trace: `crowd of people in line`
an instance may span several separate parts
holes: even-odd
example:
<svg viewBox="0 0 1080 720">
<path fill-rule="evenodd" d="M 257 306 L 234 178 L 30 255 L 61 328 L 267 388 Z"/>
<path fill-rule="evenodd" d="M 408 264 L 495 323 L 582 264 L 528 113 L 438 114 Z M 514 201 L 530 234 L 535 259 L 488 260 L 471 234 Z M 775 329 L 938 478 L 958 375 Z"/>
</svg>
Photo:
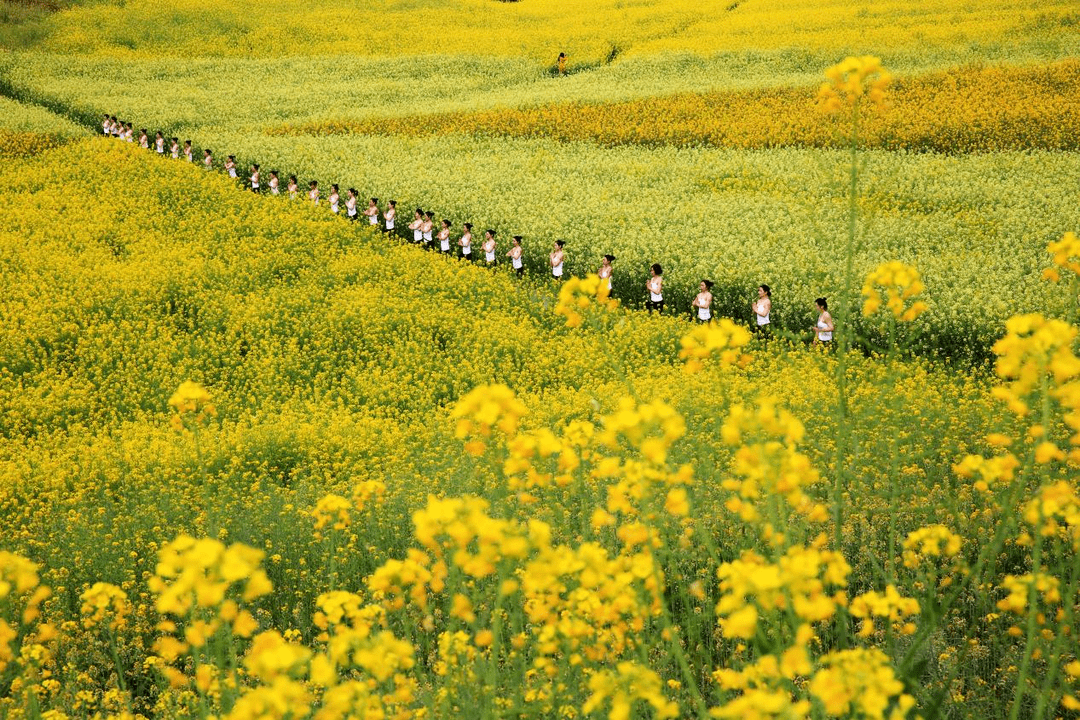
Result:
<svg viewBox="0 0 1080 720">
<path fill-rule="evenodd" d="M 434 212 L 416 208 L 407 229 L 412 231 L 412 243 L 431 248 L 437 244 L 439 252 L 448 255 L 456 254 L 464 260 L 473 260 L 473 225 L 463 222 L 461 236 L 451 239 L 453 223 L 448 219 L 440 220 L 437 232 Z M 397 229 L 397 202 L 391 199 L 383 209 L 376 197 L 368 198 L 366 208 L 360 209 L 359 194 L 355 188 L 348 188 L 342 202 L 339 185 L 334 183 L 326 200 L 331 212 L 344 215 L 348 220 L 356 222 L 362 213 L 369 225 L 393 234 Z M 137 140 L 140 147 L 178 160 L 181 156 L 190 164 L 195 162 L 192 140 L 185 140 L 182 146 L 177 137 L 167 138 L 158 130 L 151 139 L 146 129 L 140 129 Z M 663 268 L 658 262 L 652 265 L 645 286 L 647 311 L 662 314 L 665 306 Z M 763 283 L 757 289 L 757 298 L 750 302 L 755 321 L 754 329 L 767 336 L 771 327 L 771 288 Z M 713 281 L 702 279 L 692 303 L 692 318 L 705 324 L 712 319 Z M 828 310 L 827 298 L 821 297 L 814 300 L 818 318 L 813 330 L 815 343 L 831 343 L 835 324 Z M 132 124 L 105 113 L 102 123 L 103 135 L 133 143 L 137 141 Z M 564 240 L 556 240 L 548 258 L 551 277 L 560 282 L 564 276 L 565 246 Z M 479 246 L 486 266 L 498 265 L 496 230 L 486 228 Z M 524 275 L 522 236 L 514 235 L 510 250 L 504 254 L 517 276 Z M 607 254 L 602 257 L 596 274 L 607 283 L 609 294 L 613 289 L 614 255 Z M 264 192 L 262 172 L 258 164 L 252 164 L 246 174 L 245 185 L 256 194 Z M 283 195 L 278 170 L 270 170 L 265 185 L 270 195 Z M 306 192 L 306 199 L 317 207 L 323 198 L 318 181 L 310 180 Z M 292 200 L 300 196 L 300 183 L 295 175 L 290 175 L 283 192 Z M 240 180 L 240 170 L 233 155 L 229 155 L 223 166 L 229 177 Z M 212 150 L 203 148 L 201 162 L 206 171 L 216 167 Z"/>
</svg>

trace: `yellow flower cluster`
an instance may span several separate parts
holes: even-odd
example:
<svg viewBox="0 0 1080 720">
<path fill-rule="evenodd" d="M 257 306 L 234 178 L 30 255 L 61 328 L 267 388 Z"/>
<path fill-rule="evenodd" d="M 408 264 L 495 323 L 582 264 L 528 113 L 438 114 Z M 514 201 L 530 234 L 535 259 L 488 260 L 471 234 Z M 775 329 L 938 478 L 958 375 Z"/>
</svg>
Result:
<svg viewBox="0 0 1080 720">
<path fill-rule="evenodd" d="M 1043 276 L 1055 282 L 1060 280 L 1060 268 L 1080 277 L 1080 239 L 1075 232 L 1065 232 L 1061 240 L 1049 243 L 1047 250 L 1052 256 L 1052 260 L 1055 267 L 1050 268 L 1044 271 Z"/>
<path fill-rule="evenodd" d="M 1004 598 L 998 601 L 997 606 L 1001 610 L 1023 615 L 1031 597 L 1037 597 L 1043 604 L 1055 604 L 1061 602 L 1060 582 L 1058 578 L 1045 573 L 1028 574 L 1020 576 L 1006 575 L 1000 586 L 1009 594 Z"/>
<path fill-rule="evenodd" d="M 507 435 L 512 435 L 516 432 L 520 418 L 527 413 L 527 408 L 515 396 L 510 388 L 502 384 L 477 387 L 465 394 L 455 405 L 451 413 L 451 418 L 456 420 L 455 434 L 458 439 L 473 438 L 466 446 L 467 451 L 476 455 L 482 454 L 486 446 L 483 439 L 489 438 L 495 428 Z"/>
<path fill-rule="evenodd" d="M 894 629 L 905 635 L 913 634 L 917 628 L 913 622 L 904 622 L 904 618 L 916 615 L 921 611 L 918 601 L 913 598 L 901 596 L 894 585 L 888 585 L 883 593 L 870 591 L 856 597 L 850 602 L 849 611 L 853 617 L 863 619 L 862 626 L 858 634 L 861 637 L 871 637 L 875 631 L 874 617 L 888 619 Z"/>
<path fill-rule="evenodd" d="M 909 568 L 916 568 L 925 560 L 933 558 L 952 558 L 958 555 L 961 549 L 962 540 L 959 536 L 940 523 L 915 530 L 908 534 L 903 543 L 903 561 L 905 566 Z"/>
<path fill-rule="evenodd" d="M 925 289 L 918 270 L 912 266 L 898 261 L 892 261 L 880 265 L 866 277 L 861 293 L 865 299 L 862 310 L 863 316 L 870 316 L 877 312 L 883 305 L 891 312 L 893 317 L 902 322 L 911 322 L 928 309 L 928 305 L 923 301 L 917 300 L 909 304 L 905 301 L 911 300 L 922 293 Z M 883 299 L 881 289 L 886 293 Z"/>
<path fill-rule="evenodd" d="M 848 57 L 840 63 L 829 68 L 825 74 L 829 81 L 821 85 L 818 94 L 818 102 L 826 112 L 837 112 L 845 108 L 853 108 L 867 101 L 879 110 L 886 108 L 886 91 L 892 79 L 890 74 L 881 67 L 879 58 L 870 56 Z"/>
<path fill-rule="evenodd" d="M 208 609 L 221 607 L 231 591 L 235 591 L 243 602 L 248 602 L 271 592 L 272 585 L 260 565 L 265 552 L 240 544 L 234 544 L 226 547 L 222 542 L 208 538 L 196 539 L 188 535 L 180 535 L 161 549 L 155 575 L 149 580 L 149 589 L 158 596 L 155 605 L 159 613 L 172 615 L 180 618 L 187 617 L 193 609 Z M 222 615 L 222 620 L 235 621 L 234 631 L 239 632 L 250 620 L 231 612 Z M 205 634 L 188 632 L 190 642 L 199 646 L 205 642 Z M 204 642 L 192 642 L 191 636 L 197 637 Z"/>
<path fill-rule="evenodd" d="M 726 318 L 697 326 L 682 338 L 679 357 L 687 360 L 684 369 L 689 374 L 697 373 L 704 367 L 705 361 L 715 356 L 721 366 L 737 365 L 744 368 L 751 360 L 751 355 L 740 352 L 751 340 L 751 333 L 743 326 L 737 324 Z"/>
<path fill-rule="evenodd" d="M 1074 548 L 1080 549 L 1080 497 L 1075 486 L 1066 481 L 1059 481 L 1040 489 L 1036 497 L 1029 501 L 1024 510 L 1024 520 L 1044 536 L 1051 537 L 1060 534 L 1070 538 Z"/>
<path fill-rule="evenodd" d="M 904 683 L 895 675 L 888 658 L 880 649 L 866 649 L 844 650 L 828 654 L 822 661 L 826 667 L 818 672 L 810 681 L 809 691 L 821 701 L 828 715 L 836 717 L 853 716 L 880 719 L 899 720 L 905 717 L 914 706 L 914 698 L 904 692 Z"/>
<path fill-rule="evenodd" d="M 117 630 L 125 627 L 127 615 L 131 612 L 127 594 L 119 588 L 109 583 L 97 582 L 81 594 L 83 623 L 87 627 L 97 626 L 106 621 L 110 630 Z"/>
<path fill-rule="evenodd" d="M 1078 434 L 1074 440 L 1080 443 L 1080 414 L 1074 412 L 1080 399 L 1080 383 L 1075 381 L 1080 372 L 1080 359 L 1072 352 L 1072 344 L 1078 329 L 1061 320 L 1047 318 L 1038 314 L 1025 314 L 1011 317 L 1006 324 L 1006 334 L 993 346 L 998 358 L 994 371 L 1007 383 L 993 389 L 995 396 L 1003 400 L 1014 413 L 1025 416 L 1030 410 L 1028 397 L 1052 378 L 1057 397 L 1073 411 L 1066 415 L 1065 420 Z"/>
<path fill-rule="evenodd" d="M 679 717 L 679 709 L 677 704 L 666 699 L 662 691 L 663 686 L 661 678 L 653 671 L 632 662 L 620 662 L 615 670 L 600 670 L 589 679 L 589 687 L 592 693 L 582 707 L 582 712 L 588 715 L 604 705 L 609 699 L 611 706 L 608 717 L 612 720 L 622 720 L 630 717 L 635 703 L 640 700 L 645 702 L 653 708 L 653 716 L 659 719 Z"/>
<path fill-rule="evenodd" d="M 566 327 L 580 327 L 585 319 L 584 312 L 594 305 L 598 308 L 605 310 L 610 310 L 615 308 L 619 302 L 609 297 L 610 292 L 607 281 L 603 281 L 595 274 L 591 273 L 584 278 L 573 277 L 563 283 L 559 290 L 558 301 L 554 309 L 555 314 L 566 317 Z"/>
<path fill-rule="evenodd" d="M 722 596 L 715 606 L 724 637 L 749 639 L 759 632 L 761 620 L 775 621 L 775 615 L 789 612 L 805 622 L 822 622 L 832 617 L 838 608 L 846 604 L 843 594 L 834 592 L 845 587 L 851 568 L 843 556 L 836 552 L 812 547 L 791 546 L 777 563 L 770 563 L 756 553 L 746 553 L 738 560 L 721 564 L 717 570 Z"/>
<path fill-rule="evenodd" d="M 790 513 L 796 513 L 811 521 L 821 522 L 827 518 L 827 509 L 806 494 L 805 489 L 819 482 L 819 475 L 806 455 L 797 449 L 805 434 L 804 425 L 789 411 L 779 406 L 774 398 L 761 398 L 756 409 L 734 404 L 720 429 L 724 443 L 736 449 L 731 464 L 732 477 L 722 480 L 721 487 L 734 493 L 725 503 L 725 507 L 745 522 L 759 525 L 764 539 L 774 543 L 784 543 Z"/>
</svg>

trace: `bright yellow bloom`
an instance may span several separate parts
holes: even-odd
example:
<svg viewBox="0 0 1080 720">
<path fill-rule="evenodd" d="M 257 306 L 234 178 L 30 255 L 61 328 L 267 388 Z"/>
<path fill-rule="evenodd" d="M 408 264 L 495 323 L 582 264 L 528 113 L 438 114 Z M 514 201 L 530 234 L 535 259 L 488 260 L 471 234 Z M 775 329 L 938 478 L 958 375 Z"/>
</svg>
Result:
<svg viewBox="0 0 1080 720">
<path fill-rule="evenodd" d="M 916 301 L 907 306 L 907 301 L 922 293 L 925 287 L 916 268 L 898 261 L 893 261 L 880 265 L 868 275 L 864 282 L 862 293 L 865 299 L 862 312 L 864 316 L 874 315 L 883 303 L 896 319 L 906 323 L 912 321 L 929 308 L 925 302 Z M 884 299 L 879 289 L 884 289 Z"/>
<path fill-rule="evenodd" d="M 698 325 L 681 339 L 681 349 L 678 357 L 688 360 L 685 366 L 686 372 L 693 374 L 703 369 L 705 361 L 714 357 L 721 366 L 737 365 L 744 368 L 751 360 L 750 356 L 739 351 L 753 339 L 750 331 L 726 318 L 717 321 Z"/>
<path fill-rule="evenodd" d="M 619 302 L 611 298 L 607 282 L 602 280 L 595 274 L 590 274 L 583 278 L 573 277 L 565 281 L 560 288 L 558 301 L 554 309 L 555 314 L 566 317 L 566 326 L 571 327 L 579 327 L 584 321 L 585 317 L 583 313 L 593 305 L 604 310 L 613 310 Z"/>
</svg>

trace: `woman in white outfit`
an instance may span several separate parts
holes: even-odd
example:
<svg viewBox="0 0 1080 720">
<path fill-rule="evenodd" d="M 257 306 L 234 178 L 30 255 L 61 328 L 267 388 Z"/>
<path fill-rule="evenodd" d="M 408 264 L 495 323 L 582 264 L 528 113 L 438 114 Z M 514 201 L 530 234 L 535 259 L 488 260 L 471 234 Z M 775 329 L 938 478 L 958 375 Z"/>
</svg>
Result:
<svg viewBox="0 0 1080 720">
<path fill-rule="evenodd" d="M 458 242 L 460 249 L 462 259 L 471 260 L 472 224 L 470 223 L 465 223 L 463 235 L 459 238 Z"/>
<path fill-rule="evenodd" d="M 433 211 L 427 211 L 421 226 L 422 234 L 422 238 L 424 245 L 430 247 L 433 241 L 434 223 L 434 215 Z"/>
<path fill-rule="evenodd" d="M 601 265 L 597 272 L 598 277 L 602 280 L 606 281 L 609 293 L 609 298 L 613 288 L 613 263 L 616 259 L 614 255 L 607 254 L 602 257 Z"/>
<path fill-rule="evenodd" d="M 384 213 L 385 228 L 386 232 L 391 233 L 395 230 L 396 210 L 396 200 L 390 200 L 388 209 Z"/>
<path fill-rule="evenodd" d="M 817 310 L 819 314 L 817 322 L 814 329 L 815 335 L 814 344 L 821 344 L 827 347 L 831 345 L 833 338 L 834 326 L 834 322 L 828 310 L 827 299 L 824 297 L 818 297 L 815 302 Z"/>
<path fill-rule="evenodd" d="M 336 214 L 340 212 L 340 202 L 339 185 L 335 183 L 331 185 L 331 192 L 328 198 L 331 211 Z"/>
<path fill-rule="evenodd" d="M 235 159 L 234 155 L 229 155 L 225 163 L 225 168 L 230 178 L 237 178 L 237 173 Z"/>
<path fill-rule="evenodd" d="M 345 203 L 346 207 L 346 215 L 348 220 L 356 222 L 358 218 L 357 204 L 358 204 L 357 192 L 355 188 L 349 188 L 347 192 L 347 198 Z"/>
<path fill-rule="evenodd" d="M 563 276 L 565 256 L 564 251 L 565 242 L 561 240 L 556 240 L 553 251 L 549 254 L 549 264 L 551 269 L 552 277 L 556 280 L 560 282 Z"/>
<path fill-rule="evenodd" d="M 270 170 L 270 177 L 268 183 L 271 195 L 277 196 L 280 192 L 279 187 L 279 174 L 277 170 Z"/>
<path fill-rule="evenodd" d="M 373 197 L 369 199 L 369 206 L 364 210 L 364 214 L 367 219 L 370 226 L 377 226 L 379 217 L 378 198 Z"/>
<path fill-rule="evenodd" d="M 696 319 L 700 322 L 709 322 L 711 319 L 711 305 L 713 298 L 710 292 L 713 282 L 704 278 L 700 284 L 698 293 L 691 304 L 696 308 Z"/>
<path fill-rule="evenodd" d="M 413 234 L 413 238 L 412 242 L 418 244 L 422 242 L 423 234 L 421 227 L 423 224 L 423 212 L 421 208 L 416 208 L 414 215 L 414 220 L 408 225 L 408 229 L 412 230 Z"/>
<path fill-rule="evenodd" d="M 513 269 L 520 278 L 524 274 L 523 259 L 523 250 L 521 246 L 522 236 L 516 236 L 513 236 L 513 244 L 511 249 L 506 255 L 510 258 L 511 264 Z"/>
<path fill-rule="evenodd" d="M 662 315 L 664 305 L 663 294 L 663 287 L 662 266 L 657 263 L 651 266 L 650 271 L 650 276 L 647 282 L 646 287 L 649 299 L 646 303 L 646 307 L 650 314 L 655 310 Z"/>
<path fill-rule="evenodd" d="M 487 265 L 492 266 L 496 264 L 496 242 L 495 237 L 496 231 L 492 229 L 488 229 L 485 233 L 485 238 L 482 246 L 485 256 L 485 261 Z"/>
<path fill-rule="evenodd" d="M 764 336 L 768 336 L 770 329 L 771 297 L 771 291 L 768 285 L 759 285 L 758 292 L 758 299 L 752 303 L 752 309 L 755 315 L 756 321 L 756 330 Z"/>
<path fill-rule="evenodd" d="M 440 252 L 445 254 L 450 252 L 451 248 L 450 237 L 452 222 L 447 219 L 442 219 L 441 228 L 437 236 Z"/>
</svg>

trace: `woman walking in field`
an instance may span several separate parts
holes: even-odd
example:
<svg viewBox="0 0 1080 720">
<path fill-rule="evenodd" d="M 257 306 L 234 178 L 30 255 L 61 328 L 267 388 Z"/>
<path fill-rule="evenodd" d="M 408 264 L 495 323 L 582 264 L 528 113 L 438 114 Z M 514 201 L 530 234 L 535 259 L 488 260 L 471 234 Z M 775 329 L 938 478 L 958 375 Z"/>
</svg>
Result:
<svg viewBox="0 0 1080 720">
<path fill-rule="evenodd" d="M 354 222 L 358 220 L 358 212 L 357 208 L 358 202 L 357 192 L 355 188 L 349 188 L 347 191 L 347 198 L 345 203 L 346 207 L 346 213 L 347 219 Z"/>
<path fill-rule="evenodd" d="M 497 232 L 493 229 L 488 229 L 485 233 L 485 238 L 482 244 L 482 248 L 485 254 L 485 261 L 488 266 L 494 266 L 496 263 L 496 241 L 495 236 Z"/>
<path fill-rule="evenodd" d="M 819 314 L 814 330 L 815 335 L 814 342 L 815 345 L 820 344 L 827 347 L 831 346 L 833 338 L 833 333 L 835 328 L 833 319 L 828 311 L 827 299 L 824 297 L 820 297 L 815 300 L 816 308 Z"/>
<path fill-rule="evenodd" d="M 157 131 L 155 137 L 155 152 L 160 155 L 163 155 L 165 151 L 165 141 L 163 135 L 161 131 Z"/>
<path fill-rule="evenodd" d="M 261 178 L 259 166 L 258 164 L 253 164 L 251 169 L 250 182 L 251 191 L 256 194 L 260 194 L 261 184 Z"/>
<path fill-rule="evenodd" d="M 565 258 L 564 251 L 565 242 L 562 240 L 557 240 L 554 245 L 553 251 L 549 254 L 549 263 L 551 270 L 552 277 L 557 281 L 561 281 L 563 275 Z"/>
<path fill-rule="evenodd" d="M 441 228 L 437 235 L 437 239 L 439 243 L 439 248 L 441 253 L 446 254 L 450 252 L 451 248 L 450 239 L 450 235 L 452 223 L 449 219 L 443 219 L 441 223 Z"/>
<path fill-rule="evenodd" d="M 699 286 L 699 292 L 693 300 L 692 305 L 697 311 L 696 321 L 705 323 L 711 320 L 711 305 L 713 297 L 710 291 L 713 285 L 712 281 L 703 278 Z"/>
<path fill-rule="evenodd" d="M 606 281 L 609 293 L 609 298 L 613 288 L 613 263 L 615 259 L 615 255 L 607 254 L 602 257 L 601 264 L 597 272 L 598 277 L 602 280 Z"/>
<path fill-rule="evenodd" d="M 139 146 L 143 149 L 149 149 L 149 141 L 148 134 L 146 129 L 141 129 L 138 141 Z"/>
<path fill-rule="evenodd" d="M 373 197 L 369 199 L 369 204 L 364 213 L 370 226 L 377 226 L 378 224 L 379 211 L 378 204 L 378 198 Z"/>
<path fill-rule="evenodd" d="M 758 286 L 758 299 L 753 302 L 751 306 L 755 315 L 756 323 L 756 329 L 764 337 L 768 337 L 770 328 L 771 298 L 771 291 L 768 285 L 763 285 Z"/>
<path fill-rule="evenodd" d="M 523 250 L 521 244 L 522 236 L 516 234 L 512 239 L 512 247 L 506 255 L 510 258 L 512 268 L 520 278 L 524 273 L 523 260 Z"/>
<path fill-rule="evenodd" d="M 433 211 L 427 211 L 421 226 L 422 234 L 422 239 L 425 247 L 431 247 L 433 242 L 434 222 L 434 215 Z"/>
<path fill-rule="evenodd" d="M 298 180 L 295 175 L 291 175 L 287 185 L 287 190 L 290 200 L 295 200 L 298 196 L 299 189 L 298 184 Z"/>
<path fill-rule="evenodd" d="M 124 136 L 124 140 L 130 143 L 134 143 L 133 124 L 129 122 L 125 124 Z"/>
<path fill-rule="evenodd" d="M 423 210 L 419 207 L 415 209 L 414 216 L 414 220 L 408 225 L 408 229 L 412 230 L 413 234 L 413 238 L 412 242 L 415 244 L 420 244 L 423 239 L 423 234 L 421 227 L 423 224 Z"/>
<path fill-rule="evenodd" d="M 189 163 L 193 163 L 193 149 L 191 140 L 186 140 L 184 144 L 184 152 L 185 160 Z"/>
<path fill-rule="evenodd" d="M 235 159 L 234 155 L 229 155 L 226 161 L 224 166 L 230 178 L 237 178 L 237 173 Z"/>
<path fill-rule="evenodd" d="M 271 170 L 268 184 L 270 192 L 273 196 L 279 195 L 279 174 L 277 170 Z"/>
<path fill-rule="evenodd" d="M 179 159 L 180 151 L 180 146 L 178 138 L 172 137 L 170 143 L 170 157 L 173 159 Z"/>
<path fill-rule="evenodd" d="M 395 230 L 396 210 L 396 200 L 390 200 L 389 205 L 383 216 L 385 223 L 385 228 L 386 232 L 391 233 Z"/>
<path fill-rule="evenodd" d="M 472 224 L 470 223 L 465 223 L 463 235 L 461 237 L 458 241 L 461 253 L 461 258 L 467 260 L 471 260 Z"/>
<path fill-rule="evenodd" d="M 661 315 L 663 311 L 664 301 L 662 292 L 663 288 L 662 267 L 658 263 L 652 265 L 650 269 L 650 276 L 646 284 L 646 288 L 649 298 L 646 303 L 646 307 L 651 315 L 654 309 Z"/>
<path fill-rule="evenodd" d="M 311 180 L 309 184 L 308 198 L 314 206 L 319 206 L 320 192 L 318 186 L 318 182 L 315 180 Z"/>
<path fill-rule="evenodd" d="M 328 198 L 331 212 L 337 214 L 340 209 L 339 204 L 340 202 L 339 187 L 336 183 L 331 185 L 331 192 Z"/>
<path fill-rule="evenodd" d="M 213 164 L 212 151 L 209 149 L 204 149 L 204 156 L 203 161 L 204 169 L 208 170 L 212 170 Z"/>
</svg>

